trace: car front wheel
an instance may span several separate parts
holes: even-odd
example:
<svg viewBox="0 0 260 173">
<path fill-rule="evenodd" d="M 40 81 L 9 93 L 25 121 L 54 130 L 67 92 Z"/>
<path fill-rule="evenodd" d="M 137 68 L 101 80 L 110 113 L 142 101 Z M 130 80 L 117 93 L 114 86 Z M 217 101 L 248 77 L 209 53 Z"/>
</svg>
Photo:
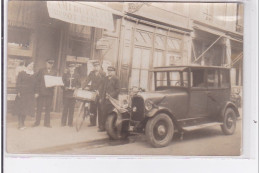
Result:
<svg viewBox="0 0 260 173">
<path fill-rule="evenodd" d="M 147 125 L 146 123 L 145 133 L 148 141 L 155 147 L 164 147 L 168 145 L 171 141 L 173 137 L 174 131 L 174 127 L 173 123 L 171 119 L 168 115 L 163 113 L 159 113 L 159 114 L 148 120 Z"/>
<path fill-rule="evenodd" d="M 223 121 L 223 125 L 221 125 L 222 130 L 224 134 L 228 135 L 232 135 L 234 132 L 236 128 L 236 115 L 235 111 L 231 108 L 227 108 L 225 112 Z"/>
<path fill-rule="evenodd" d="M 128 126 L 123 122 L 122 126 L 120 133 L 115 125 L 117 117 L 115 113 L 108 115 L 106 122 L 106 130 L 109 137 L 114 140 L 125 139 L 127 138 L 129 134 L 128 130 Z"/>
</svg>

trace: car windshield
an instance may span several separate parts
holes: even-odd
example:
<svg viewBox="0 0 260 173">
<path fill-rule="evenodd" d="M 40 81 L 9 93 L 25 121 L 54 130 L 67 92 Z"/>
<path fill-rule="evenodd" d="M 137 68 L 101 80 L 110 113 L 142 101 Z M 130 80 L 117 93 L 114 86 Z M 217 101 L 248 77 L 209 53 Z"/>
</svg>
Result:
<svg viewBox="0 0 260 173">
<path fill-rule="evenodd" d="M 184 71 L 169 71 L 167 72 L 156 72 L 156 83 L 155 83 L 157 88 L 160 87 L 172 87 L 176 86 L 181 87 L 187 87 L 188 85 L 188 73 Z"/>
</svg>

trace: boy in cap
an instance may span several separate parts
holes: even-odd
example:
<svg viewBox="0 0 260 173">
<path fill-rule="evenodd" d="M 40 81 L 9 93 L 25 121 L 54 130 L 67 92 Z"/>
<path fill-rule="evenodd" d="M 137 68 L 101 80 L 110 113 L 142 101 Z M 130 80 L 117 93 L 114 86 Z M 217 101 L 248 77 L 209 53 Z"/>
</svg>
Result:
<svg viewBox="0 0 260 173">
<path fill-rule="evenodd" d="M 82 85 L 82 88 L 84 88 L 89 84 L 87 83 L 91 82 L 90 90 L 93 91 L 97 91 L 98 95 L 96 101 L 97 102 L 91 102 L 90 105 L 90 112 L 92 116 L 90 116 L 90 125 L 88 126 L 96 126 L 97 112 L 98 114 L 98 124 L 100 127 L 101 120 L 100 122 L 101 118 L 100 117 L 102 109 L 101 110 L 100 98 L 99 96 L 102 92 L 103 84 L 104 78 L 105 80 L 106 75 L 102 70 L 99 61 L 94 61 L 93 64 L 94 69 L 91 71 L 86 80 Z"/>
<path fill-rule="evenodd" d="M 45 107 L 45 111 L 44 126 L 47 127 L 51 128 L 50 121 L 50 113 L 52 102 L 53 97 L 54 93 L 54 88 L 55 87 L 47 88 L 45 86 L 44 76 L 47 75 L 55 76 L 56 75 L 56 71 L 53 68 L 54 60 L 52 59 L 47 59 L 46 61 L 45 68 L 40 69 L 36 75 L 35 84 L 35 89 L 36 91 L 35 96 L 37 99 L 37 107 L 36 120 L 33 126 L 34 127 L 38 126 L 40 125 L 41 115 L 43 108 L 44 107 Z"/>
<path fill-rule="evenodd" d="M 63 90 L 63 109 L 61 121 L 61 126 L 66 126 L 67 124 L 67 119 L 68 121 L 68 126 L 72 127 L 73 125 L 73 121 L 75 102 L 75 98 L 73 98 L 73 94 L 75 89 L 80 87 L 81 84 L 79 75 L 76 73 L 75 72 L 76 65 L 74 64 L 69 64 L 68 67 L 68 71 L 65 73 L 64 73 L 62 77 L 64 85 Z"/>
<path fill-rule="evenodd" d="M 110 65 L 107 69 L 108 71 L 108 75 L 105 79 L 104 86 L 104 88 L 101 99 L 102 99 L 103 110 L 101 120 L 101 125 L 99 129 L 99 132 L 105 131 L 105 125 L 107 117 L 107 116 L 114 108 L 114 107 L 109 100 L 107 96 L 108 95 L 117 100 L 120 92 L 120 86 L 118 77 L 115 74 L 115 67 L 111 66 Z"/>
</svg>

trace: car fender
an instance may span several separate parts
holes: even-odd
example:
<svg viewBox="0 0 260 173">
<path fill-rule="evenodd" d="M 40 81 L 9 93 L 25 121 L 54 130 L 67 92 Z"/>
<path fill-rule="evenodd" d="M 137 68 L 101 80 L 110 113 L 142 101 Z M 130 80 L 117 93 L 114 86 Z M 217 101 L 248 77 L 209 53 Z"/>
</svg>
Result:
<svg viewBox="0 0 260 173">
<path fill-rule="evenodd" d="M 229 101 L 227 102 L 222 106 L 221 111 L 221 122 L 223 120 L 225 112 L 227 108 L 232 108 L 235 112 L 237 117 L 241 117 L 240 116 L 237 106 L 232 102 Z"/>
<path fill-rule="evenodd" d="M 155 116 L 160 113 L 164 113 L 168 115 L 169 115 L 173 122 L 175 126 L 179 129 L 181 129 L 180 125 L 179 125 L 177 120 L 174 114 L 174 113 L 171 112 L 171 110 L 165 107 L 158 106 L 160 107 L 155 107 L 150 110 L 150 111 L 146 113 L 146 117 L 151 118 Z"/>
</svg>

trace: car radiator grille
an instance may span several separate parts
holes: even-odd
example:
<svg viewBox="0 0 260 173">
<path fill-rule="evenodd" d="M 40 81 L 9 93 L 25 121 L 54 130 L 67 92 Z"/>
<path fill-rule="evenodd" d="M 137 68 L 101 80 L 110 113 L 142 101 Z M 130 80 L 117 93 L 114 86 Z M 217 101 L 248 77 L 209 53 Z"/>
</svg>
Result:
<svg viewBox="0 0 260 173">
<path fill-rule="evenodd" d="M 144 119 L 144 102 L 143 98 L 139 97 L 133 97 L 132 100 L 132 120 L 135 121 L 140 121 Z"/>
</svg>

